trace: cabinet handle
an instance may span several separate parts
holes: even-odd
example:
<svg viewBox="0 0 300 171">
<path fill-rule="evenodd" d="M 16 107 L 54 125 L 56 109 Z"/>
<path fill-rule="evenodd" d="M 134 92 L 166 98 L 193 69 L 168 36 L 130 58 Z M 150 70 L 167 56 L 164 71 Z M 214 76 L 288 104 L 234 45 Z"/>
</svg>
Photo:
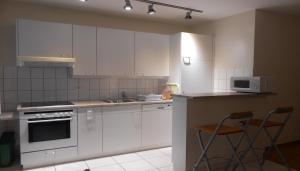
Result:
<svg viewBox="0 0 300 171">
<path fill-rule="evenodd" d="M 156 108 L 158 109 L 165 109 L 165 107 L 161 106 L 161 107 Z"/>
</svg>

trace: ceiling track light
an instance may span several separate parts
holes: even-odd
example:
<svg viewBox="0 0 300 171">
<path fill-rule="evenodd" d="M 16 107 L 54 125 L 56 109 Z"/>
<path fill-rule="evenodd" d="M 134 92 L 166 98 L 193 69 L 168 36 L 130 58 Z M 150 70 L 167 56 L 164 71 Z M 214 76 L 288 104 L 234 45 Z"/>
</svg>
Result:
<svg viewBox="0 0 300 171">
<path fill-rule="evenodd" d="M 125 6 L 123 7 L 125 11 L 131 11 L 133 8 L 130 2 L 130 0 L 125 0 Z"/>
<path fill-rule="evenodd" d="M 148 7 L 148 14 L 152 15 L 156 12 L 153 7 L 154 5 L 167 7 L 171 8 L 184 10 L 187 11 L 185 18 L 185 19 L 190 20 L 192 19 L 192 15 L 191 17 L 192 12 L 203 13 L 203 10 L 200 10 L 186 7 L 174 5 L 166 3 L 158 2 L 159 1 L 145 0 L 133 0 L 140 2 L 150 4 Z M 129 11 L 130 10 L 132 10 L 132 7 L 129 0 L 125 0 L 126 4 L 124 7 L 124 9 Z M 128 5 L 127 9 L 126 8 L 127 4 Z"/>
<path fill-rule="evenodd" d="M 79 0 L 82 2 L 87 2 L 89 0 Z"/>
<path fill-rule="evenodd" d="M 154 4 L 150 4 L 148 7 L 148 13 L 149 15 L 153 15 L 157 12 L 155 11 L 153 5 L 154 7 Z"/>
<path fill-rule="evenodd" d="M 193 12 L 191 11 L 187 11 L 185 18 L 187 20 L 191 20 L 192 18 L 191 13 Z"/>
</svg>

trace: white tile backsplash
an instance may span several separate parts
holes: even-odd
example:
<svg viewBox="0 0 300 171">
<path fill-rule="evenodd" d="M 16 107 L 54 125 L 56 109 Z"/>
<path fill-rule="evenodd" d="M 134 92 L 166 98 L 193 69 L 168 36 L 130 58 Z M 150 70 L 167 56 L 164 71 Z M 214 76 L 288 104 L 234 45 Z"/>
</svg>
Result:
<svg viewBox="0 0 300 171">
<path fill-rule="evenodd" d="M 20 103 L 27 102 L 31 102 L 31 91 L 18 91 L 18 102 L 22 102 Z"/>
<path fill-rule="evenodd" d="M 4 78 L 17 78 L 17 68 L 16 67 L 12 67 L 8 66 L 10 67 L 4 67 Z"/>
<path fill-rule="evenodd" d="M 61 68 L 63 67 L 59 68 L 56 68 L 55 73 L 56 74 L 56 78 L 67 78 L 68 77 L 68 73 L 67 68 Z"/>
<path fill-rule="evenodd" d="M 33 98 L 31 98 L 32 102 L 43 102 L 44 100 L 44 95 L 43 91 L 32 91 L 31 97 Z"/>
<path fill-rule="evenodd" d="M 0 66 L 0 79 L 5 77 L 4 76 L 3 66 Z"/>
<path fill-rule="evenodd" d="M 4 79 L 4 91 L 16 91 L 18 86 L 17 83 L 17 79 L 13 79 L 9 78 L 10 79 Z"/>
<path fill-rule="evenodd" d="M 78 89 L 78 79 L 68 79 L 68 89 L 70 90 L 74 90 Z"/>
<path fill-rule="evenodd" d="M 121 97 L 120 91 L 125 91 L 128 98 L 136 98 L 137 94 L 153 93 L 159 93 L 161 85 L 166 83 L 166 80 L 160 79 L 138 78 L 140 79 L 126 78 L 117 78 L 113 77 L 101 78 L 74 78 L 69 74 L 69 70 L 67 68 L 59 67 L 6 67 L 0 66 L 0 94 L 3 96 L 2 101 L 4 110 L 16 110 L 16 104 L 23 102 L 38 102 L 47 101 L 70 100 L 92 100 L 117 99 Z"/>
<path fill-rule="evenodd" d="M 40 79 L 44 77 L 44 73 L 43 75 L 44 69 L 42 68 L 31 68 L 30 72 L 31 74 L 31 78 L 34 79 Z"/>
<path fill-rule="evenodd" d="M 99 90 L 100 88 L 100 83 L 99 79 L 91 79 L 90 82 L 90 89 L 93 90 Z"/>
<path fill-rule="evenodd" d="M 18 79 L 18 90 L 21 91 L 30 91 L 31 89 L 31 80 L 29 79 L 25 79 L 21 78 L 23 79 Z"/>
<path fill-rule="evenodd" d="M 17 91 L 6 91 L 4 94 L 4 99 L 5 103 L 11 103 L 16 104 L 17 102 L 18 96 Z"/>
<path fill-rule="evenodd" d="M 79 89 L 82 90 L 86 89 L 90 89 L 90 85 L 89 81 L 90 83 L 89 79 L 83 78 L 85 79 L 79 79 L 78 86 Z"/>
<path fill-rule="evenodd" d="M 46 78 L 48 79 L 44 79 L 44 90 L 56 90 L 56 79 L 50 78 Z"/>
<path fill-rule="evenodd" d="M 90 90 L 88 89 L 79 89 L 78 94 L 78 100 L 89 100 L 90 98 Z"/>
<path fill-rule="evenodd" d="M 30 68 L 27 68 L 21 67 L 19 68 L 18 69 L 18 76 L 19 80 L 20 78 L 29 79 L 30 77 Z"/>
<path fill-rule="evenodd" d="M 55 78 L 55 68 L 45 68 L 44 71 L 44 78 Z"/>
<path fill-rule="evenodd" d="M 44 80 L 42 79 L 31 79 L 31 89 L 34 91 L 42 91 L 44 88 Z"/>
<path fill-rule="evenodd" d="M 56 93 L 57 97 L 57 101 L 67 101 L 68 99 L 68 91 L 66 90 L 57 90 Z"/>
<path fill-rule="evenodd" d="M 56 89 L 59 90 L 67 90 L 68 88 L 68 79 L 64 78 L 66 79 L 56 79 Z"/>
<path fill-rule="evenodd" d="M 44 91 L 44 101 L 57 101 L 56 91 L 54 90 L 46 90 L 48 91 Z"/>
<path fill-rule="evenodd" d="M 78 90 L 68 90 L 68 100 L 78 100 Z"/>
<path fill-rule="evenodd" d="M 90 100 L 96 100 L 100 99 L 100 90 L 90 90 Z"/>
</svg>

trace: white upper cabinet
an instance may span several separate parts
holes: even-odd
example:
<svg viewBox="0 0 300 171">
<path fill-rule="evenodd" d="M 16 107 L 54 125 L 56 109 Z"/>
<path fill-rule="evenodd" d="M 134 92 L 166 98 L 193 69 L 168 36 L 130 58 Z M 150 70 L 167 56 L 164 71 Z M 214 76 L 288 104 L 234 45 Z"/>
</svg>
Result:
<svg viewBox="0 0 300 171">
<path fill-rule="evenodd" d="M 170 44 L 169 36 L 167 35 L 148 33 L 140 32 L 136 32 L 135 35 L 135 74 L 138 76 L 169 76 L 169 42 Z"/>
<path fill-rule="evenodd" d="M 76 75 L 97 75 L 97 28 L 95 27 L 84 26 L 74 25 L 73 28 L 73 54 L 76 59 L 76 62 L 73 69 L 73 74 Z"/>
<path fill-rule="evenodd" d="M 36 21 L 28 20 L 18 20 L 17 23 L 17 56 L 22 56 L 57 57 L 72 57 L 72 24 L 67 24 L 57 23 Z"/>
<path fill-rule="evenodd" d="M 97 71 L 98 75 L 129 76 L 134 74 L 134 32 L 125 30 L 121 30 L 105 28 L 98 28 L 98 50 Z"/>
</svg>

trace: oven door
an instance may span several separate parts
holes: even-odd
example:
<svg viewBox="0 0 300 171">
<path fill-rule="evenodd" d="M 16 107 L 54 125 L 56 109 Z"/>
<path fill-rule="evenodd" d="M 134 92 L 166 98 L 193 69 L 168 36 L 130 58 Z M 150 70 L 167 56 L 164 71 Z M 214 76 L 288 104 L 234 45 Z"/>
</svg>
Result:
<svg viewBox="0 0 300 171">
<path fill-rule="evenodd" d="M 77 146 L 77 116 L 69 116 L 67 117 L 48 118 L 36 119 L 26 119 L 20 121 L 21 130 L 24 131 L 20 134 L 21 142 L 21 152 L 29 152 L 50 149 Z"/>
</svg>

